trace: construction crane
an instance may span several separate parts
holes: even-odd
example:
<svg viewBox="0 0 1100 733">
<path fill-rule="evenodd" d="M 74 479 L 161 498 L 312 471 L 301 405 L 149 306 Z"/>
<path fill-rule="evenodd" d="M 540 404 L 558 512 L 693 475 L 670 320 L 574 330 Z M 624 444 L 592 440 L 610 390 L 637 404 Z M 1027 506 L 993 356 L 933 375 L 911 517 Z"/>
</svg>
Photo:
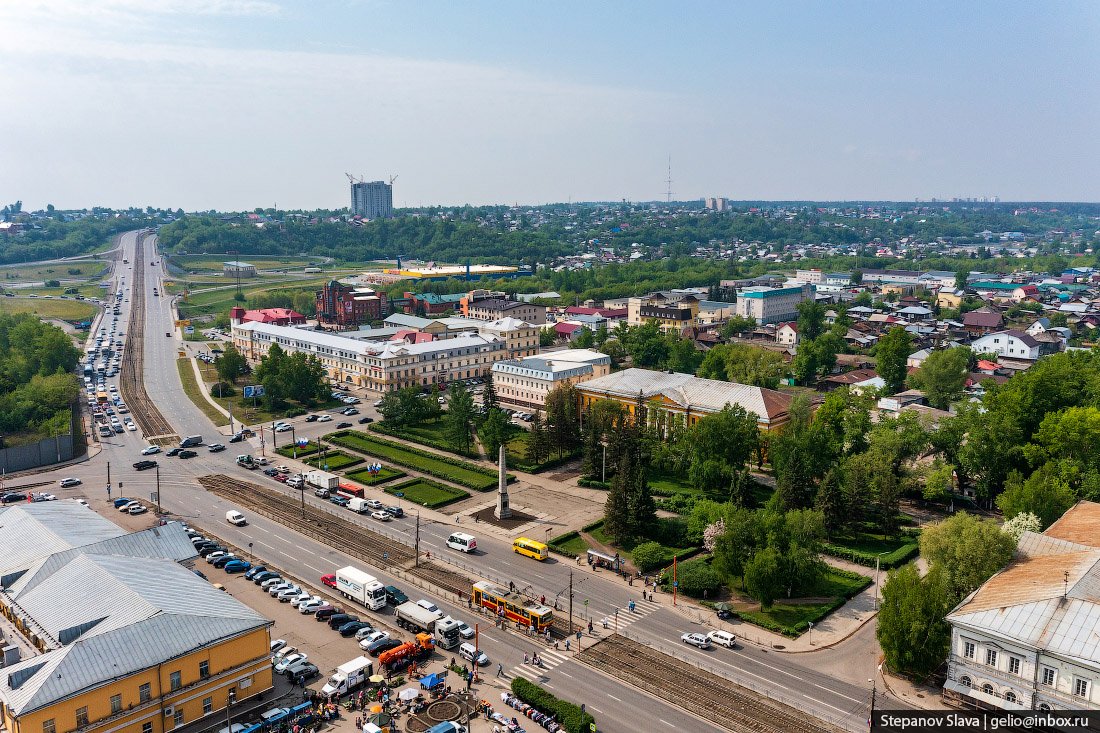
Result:
<svg viewBox="0 0 1100 733">
<path fill-rule="evenodd" d="M 348 179 L 351 184 L 362 183 L 364 182 L 364 178 L 361 176 L 357 180 L 353 175 L 349 173 L 345 172 L 345 175 Z"/>
<path fill-rule="evenodd" d="M 391 188 L 394 182 L 400 176 L 396 175 L 394 175 L 389 177 L 388 181 Z"/>
</svg>

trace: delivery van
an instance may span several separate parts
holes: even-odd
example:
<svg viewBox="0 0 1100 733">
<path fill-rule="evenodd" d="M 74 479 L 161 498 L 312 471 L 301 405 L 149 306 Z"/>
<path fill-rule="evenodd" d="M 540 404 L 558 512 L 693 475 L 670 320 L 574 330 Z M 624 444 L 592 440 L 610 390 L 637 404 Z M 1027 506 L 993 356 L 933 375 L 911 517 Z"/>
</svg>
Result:
<svg viewBox="0 0 1100 733">
<path fill-rule="evenodd" d="M 467 553 L 474 551 L 477 546 L 476 540 L 472 535 L 458 532 L 451 534 L 447 541 L 447 547 Z"/>
<path fill-rule="evenodd" d="M 236 510 L 231 510 L 226 513 L 226 520 L 231 524 L 238 526 L 243 526 L 247 524 L 247 521 L 244 515 L 240 512 Z"/>
</svg>

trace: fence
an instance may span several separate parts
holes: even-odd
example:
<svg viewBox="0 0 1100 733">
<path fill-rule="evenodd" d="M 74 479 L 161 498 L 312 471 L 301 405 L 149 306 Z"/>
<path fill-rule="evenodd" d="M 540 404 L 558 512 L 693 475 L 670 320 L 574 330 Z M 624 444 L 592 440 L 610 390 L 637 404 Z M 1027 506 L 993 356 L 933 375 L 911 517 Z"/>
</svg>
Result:
<svg viewBox="0 0 1100 733">
<path fill-rule="evenodd" d="M 75 427 L 76 415 L 74 410 L 69 433 L 41 439 L 34 443 L 0 449 L 0 473 L 12 473 L 68 461 L 83 454 L 86 448 L 82 433 Z"/>
</svg>

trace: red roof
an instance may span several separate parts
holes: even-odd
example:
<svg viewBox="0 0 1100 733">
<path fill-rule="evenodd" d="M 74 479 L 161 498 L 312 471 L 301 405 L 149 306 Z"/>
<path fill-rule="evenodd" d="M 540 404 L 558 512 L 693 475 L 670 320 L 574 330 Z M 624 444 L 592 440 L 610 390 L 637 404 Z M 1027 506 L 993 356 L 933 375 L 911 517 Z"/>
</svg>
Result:
<svg viewBox="0 0 1100 733">
<path fill-rule="evenodd" d="M 555 332 L 561 336 L 567 336 L 573 333 L 577 330 L 583 327 L 579 324 L 563 323 L 557 323 L 554 327 Z"/>
<path fill-rule="evenodd" d="M 565 309 L 566 315 L 598 315 L 607 318 L 623 318 L 627 317 L 627 309 L 623 308 L 622 309 L 600 308 L 577 306 L 570 306 Z"/>
<path fill-rule="evenodd" d="M 265 309 L 260 309 L 246 310 L 241 319 L 243 322 L 255 322 L 276 324 L 283 323 L 303 323 L 307 320 L 305 316 L 291 309 L 283 308 L 269 308 Z"/>
<path fill-rule="evenodd" d="M 997 363 L 986 360 L 978 360 L 977 365 L 977 369 L 980 371 L 993 370 L 997 369 L 999 365 Z"/>
<path fill-rule="evenodd" d="M 402 329 L 394 335 L 391 341 L 404 341 L 411 344 L 424 343 L 430 342 L 434 340 L 434 335 L 429 333 L 424 333 L 411 329 Z"/>
</svg>

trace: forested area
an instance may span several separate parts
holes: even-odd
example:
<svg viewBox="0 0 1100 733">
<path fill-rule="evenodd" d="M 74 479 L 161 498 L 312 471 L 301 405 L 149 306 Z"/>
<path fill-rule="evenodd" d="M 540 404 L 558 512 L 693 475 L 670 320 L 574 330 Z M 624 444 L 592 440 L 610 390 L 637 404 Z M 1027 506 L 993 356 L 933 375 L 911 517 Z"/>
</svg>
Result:
<svg viewBox="0 0 1100 733">
<path fill-rule="evenodd" d="M 44 323 L 28 313 L 15 315 L 0 315 L 0 442 L 0 446 L 33 442 L 41 438 L 69 432 L 72 406 L 80 395 L 75 370 L 80 355 L 68 336 L 58 327 Z"/>
<path fill-rule="evenodd" d="M 150 220 L 143 217 L 93 218 L 89 217 L 74 221 L 45 220 L 38 223 L 41 228 L 28 230 L 18 235 L 2 239 L 3 245 L 0 249 L 0 264 L 20 263 L 82 255 L 94 250 L 108 241 L 112 236 L 125 231 L 144 227 L 150 224 Z"/>
</svg>

